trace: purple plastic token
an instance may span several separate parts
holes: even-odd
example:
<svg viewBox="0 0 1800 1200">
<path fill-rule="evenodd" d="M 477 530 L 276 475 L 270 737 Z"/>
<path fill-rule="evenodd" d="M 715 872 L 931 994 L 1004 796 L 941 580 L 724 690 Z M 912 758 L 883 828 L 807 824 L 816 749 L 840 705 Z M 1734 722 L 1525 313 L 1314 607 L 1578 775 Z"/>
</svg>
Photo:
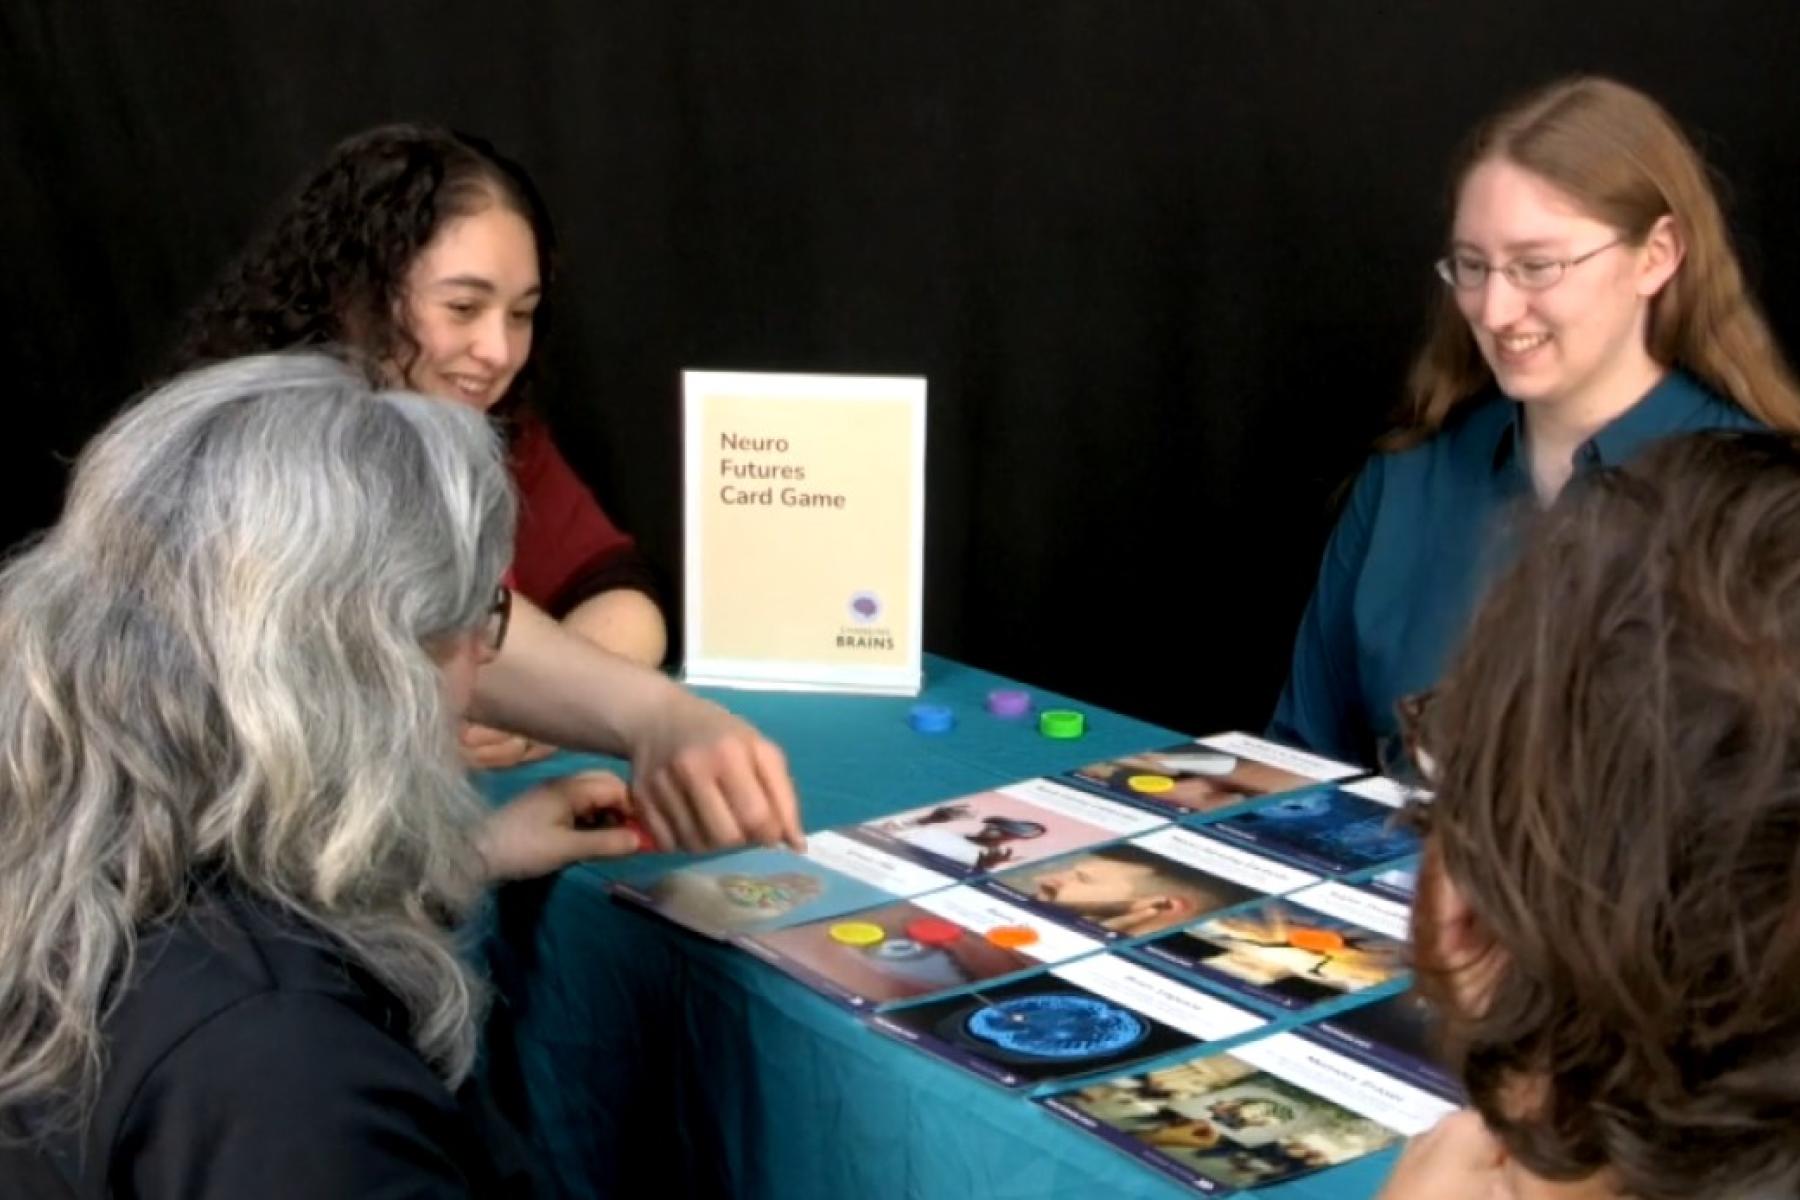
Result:
<svg viewBox="0 0 1800 1200">
<path fill-rule="evenodd" d="M 1012 719 L 1024 716 L 1031 711 L 1030 693 L 1022 690 L 1004 689 L 996 689 L 988 693 L 986 700 L 986 707 L 989 713 L 997 717 Z"/>
</svg>

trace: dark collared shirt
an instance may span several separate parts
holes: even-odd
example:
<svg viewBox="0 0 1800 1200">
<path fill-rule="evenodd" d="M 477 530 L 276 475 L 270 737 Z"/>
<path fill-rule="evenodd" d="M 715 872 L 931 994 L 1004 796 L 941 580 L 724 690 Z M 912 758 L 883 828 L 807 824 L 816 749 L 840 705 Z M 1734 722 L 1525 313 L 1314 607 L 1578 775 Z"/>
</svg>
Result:
<svg viewBox="0 0 1800 1200">
<path fill-rule="evenodd" d="M 0 1144 L 0 1200 L 176 1198 L 183 1200 L 309 1200 L 327 1197 L 407 1197 L 411 1200 L 448 1200 L 453 1197 L 528 1197 L 536 1191 L 526 1150 L 474 1082 L 453 1095 L 409 1041 L 410 1014 L 395 996 L 326 937 L 271 904 L 222 886 L 200 888 L 178 922 L 141 930 L 133 978 L 104 1023 L 106 1064 L 87 1126 L 40 1143 Z"/>
<path fill-rule="evenodd" d="M 1467 625 L 1484 586 L 1510 556 L 1509 515 L 1523 509 L 1533 495 L 1520 405 L 1494 392 L 1468 405 L 1429 441 L 1401 453 L 1374 455 L 1359 477 L 1325 551 L 1317 584 L 1301 622 L 1289 677 L 1269 730 L 1272 736 L 1339 759 L 1387 766 L 1398 750 L 1397 700 L 1434 684 Z M 1578 449 L 1573 465 L 1577 473 L 1625 462 L 1655 440 L 1705 429 L 1758 429 L 1761 423 L 1677 369 Z"/>
</svg>

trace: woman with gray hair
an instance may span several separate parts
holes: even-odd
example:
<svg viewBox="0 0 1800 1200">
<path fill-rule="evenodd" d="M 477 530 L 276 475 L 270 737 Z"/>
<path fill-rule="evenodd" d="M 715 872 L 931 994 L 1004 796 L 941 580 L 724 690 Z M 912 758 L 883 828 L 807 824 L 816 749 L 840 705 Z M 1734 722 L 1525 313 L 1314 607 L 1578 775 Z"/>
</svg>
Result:
<svg viewBox="0 0 1800 1200">
<path fill-rule="evenodd" d="M 456 717 L 478 695 L 477 670 L 505 641 L 514 502 L 499 443 L 477 413 L 405 393 L 376 392 L 331 358 L 308 355 L 241 359 L 180 378 L 125 412 L 83 452 L 60 523 L 0 572 L 0 1194 L 194 1197 L 509 1194 L 526 1190 L 530 1177 L 469 1079 L 486 994 L 452 940 L 488 879 L 538 873 L 617 846 L 625 831 L 580 828 L 608 798 L 539 791 L 490 815 L 468 782 L 456 752 Z"/>
</svg>

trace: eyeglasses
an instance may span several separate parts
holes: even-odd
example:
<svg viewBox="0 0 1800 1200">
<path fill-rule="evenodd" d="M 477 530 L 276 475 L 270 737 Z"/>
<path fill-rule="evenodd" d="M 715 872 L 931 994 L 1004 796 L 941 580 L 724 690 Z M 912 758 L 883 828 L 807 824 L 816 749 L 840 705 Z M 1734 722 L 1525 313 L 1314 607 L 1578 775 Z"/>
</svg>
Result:
<svg viewBox="0 0 1800 1200">
<path fill-rule="evenodd" d="M 1497 266 L 1471 254 L 1453 253 L 1437 260 L 1433 269 L 1447 285 L 1461 291 L 1472 291 L 1482 288 L 1492 274 L 1499 272 L 1516 288 L 1526 291 L 1544 291 L 1559 282 L 1567 269 L 1581 264 L 1603 252 L 1621 244 L 1625 238 L 1619 237 L 1580 255 L 1564 259 L 1555 259 L 1532 256 L 1518 258 Z"/>
<path fill-rule="evenodd" d="M 1422 735 L 1435 694 L 1432 689 L 1402 696 L 1396 704 L 1400 734 L 1405 759 L 1399 770 L 1391 770 L 1390 773 L 1413 775 L 1428 788 L 1434 783 L 1435 764 L 1422 745 Z M 1396 823 L 1423 838 L 1431 833 L 1432 795 L 1428 790 L 1411 797 L 1403 804 Z"/>
<path fill-rule="evenodd" d="M 484 639 L 491 653 L 498 653 L 503 646 L 509 626 L 512 607 L 512 592 L 505 584 L 497 585 L 494 599 L 484 621 L 483 628 Z"/>
</svg>

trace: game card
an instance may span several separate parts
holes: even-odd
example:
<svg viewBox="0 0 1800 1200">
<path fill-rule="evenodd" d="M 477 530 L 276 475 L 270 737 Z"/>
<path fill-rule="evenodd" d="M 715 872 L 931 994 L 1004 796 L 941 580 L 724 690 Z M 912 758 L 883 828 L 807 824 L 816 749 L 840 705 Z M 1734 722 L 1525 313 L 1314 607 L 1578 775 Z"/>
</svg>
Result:
<svg viewBox="0 0 1800 1200">
<path fill-rule="evenodd" d="M 1456 1104 L 1291 1034 L 1279 1034 L 1241 1044 L 1227 1053 L 1201 1057 L 1045 1097 L 1040 1101 L 1052 1112 L 1164 1174 L 1204 1194 L 1228 1194 L 1239 1189 L 1276 1184 L 1366 1156 L 1426 1130 L 1457 1109 Z"/>
<path fill-rule="evenodd" d="M 1078 786 L 1174 818 L 1217 812 L 1261 799 L 1367 774 L 1362 768 L 1335 761 L 1243 733 L 1224 733 L 1141 753 L 1095 763 L 1067 772 L 1062 778 Z"/>
<path fill-rule="evenodd" d="M 1326 875 L 1339 876 L 1360 872 L 1416 855 L 1421 847 L 1417 835 L 1394 822 L 1400 806 L 1416 792 L 1389 779 L 1378 777 L 1347 784 L 1335 785 L 1282 798 L 1205 826 L 1210 835 L 1253 848 L 1261 853 Z"/>
<path fill-rule="evenodd" d="M 1408 976 L 1407 907 L 1345 884 L 1327 883 L 1211 916 L 1133 948 L 1129 954 L 1180 976 L 1199 978 L 1280 1011 L 1303 1011 L 1324 1003 L 1397 983 Z"/>
<path fill-rule="evenodd" d="M 909 858 L 932 870 L 959 877 L 970 877 L 1056 856 L 1147 831 L 1167 823 L 1165 819 L 1050 780 L 1034 779 L 877 819 L 844 831 L 850 836 L 897 856 Z"/>
<path fill-rule="evenodd" d="M 1373 875 L 1363 885 L 1373 892 L 1407 905 L 1412 903 L 1416 894 L 1418 865 L 1416 861 L 1384 869 Z"/>
<path fill-rule="evenodd" d="M 1020 1088 L 1112 1069 L 1173 1053 L 1194 1045 L 1238 1036 L 1264 1024 L 1261 1018 L 1123 959 L 1102 955 L 1055 967 L 1047 972 L 874 1016 L 870 1023 L 875 1029 L 1004 1087 Z"/>
<path fill-rule="evenodd" d="M 708 859 L 647 879 L 616 881 L 613 895 L 706 936 L 719 939 L 807 922 L 951 886 L 956 880 L 832 831 L 809 835 L 807 852 L 756 848 Z"/>
<path fill-rule="evenodd" d="M 1102 944 L 971 887 L 957 887 L 886 905 L 736 939 L 744 949 L 837 1002 L 855 1010 L 869 1010 L 965 988 L 1097 952 Z"/>
<path fill-rule="evenodd" d="M 1438 1049 L 1434 1017 L 1425 1001 L 1415 992 L 1409 991 L 1331 1016 L 1295 1030 L 1296 1036 L 1370 1065 L 1433 1094 L 1460 1104 L 1464 1093 L 1444 1062 Z"/>
<path fill-rule="evenodd" d="M 1279 891 L 1287 891 L 1317 882 L 1315 877 L 1183 828 L 1166 828 L 1138 837 L 1000 873 L 976 886 L 1106 942 L 1141 937 L 1186 924 L 1202 916 Z"/>
</svg>

